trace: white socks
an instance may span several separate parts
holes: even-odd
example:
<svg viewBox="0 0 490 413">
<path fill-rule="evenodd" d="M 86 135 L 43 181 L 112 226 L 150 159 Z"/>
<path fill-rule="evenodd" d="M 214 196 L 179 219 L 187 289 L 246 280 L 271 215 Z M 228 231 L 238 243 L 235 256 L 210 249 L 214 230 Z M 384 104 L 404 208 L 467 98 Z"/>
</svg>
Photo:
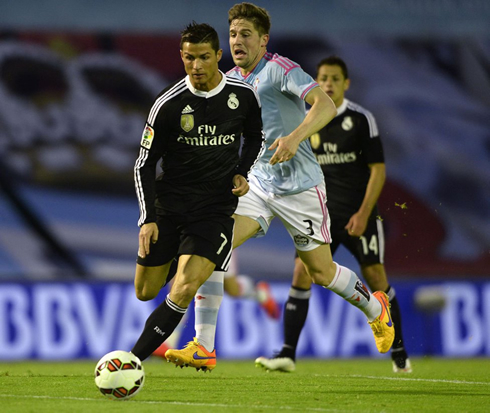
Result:
<svg viewBox="0 0 490 413">
<path fill-rule="evenodd" d="M 199 289 L 195 296 L 195 323 L 196 337 L 200 344 L 206 348 L 206 350 L 212 352 L 214 349 L 216 328 L 218 313 L 223 297 L 223 286 L 224 272 L 215 271 Z"/>
<path fill-rule="evenodd" d="M 374 321 L 381 313 L 382 308 L 379 302 L 369 291 L 353 271 L 336 263 L 334 263 L 337 267 L 336 275 L 330 284 L 326 287 L 340 296 L 364 312 L 370 322 Z"/>
</svg>

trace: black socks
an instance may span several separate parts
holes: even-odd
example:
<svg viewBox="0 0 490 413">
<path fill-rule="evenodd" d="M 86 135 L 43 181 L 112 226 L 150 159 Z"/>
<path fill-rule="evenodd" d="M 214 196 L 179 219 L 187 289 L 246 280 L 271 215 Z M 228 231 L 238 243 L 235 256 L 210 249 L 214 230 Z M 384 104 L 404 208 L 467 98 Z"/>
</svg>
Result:
<svg viewBox="0 0 490 413">
<path fill-rule="evenodd" d="M 148 318 L 143 331 L 138 340 L 131 351 L 134 354 L 142 361 L 148 357 L 170 336 L 181 320 L 186 311 L 186 308 L 181 308 L 171 301 L 167 294 L 166 300 L 158 306 Z"/>
<path fill-rule="evenodd" d="M 276 357 L 288 357 L 295 361 L 296 350 L 297 344 L 303 327 L 306 321 L 309 305 L 309 299 L 311 295 L 311 290 L 305 290 L 294 287 L 291 287 L 288 299 L 285 305 L 284 314 L 284 344 L 282 350 Z"/>
</svg>

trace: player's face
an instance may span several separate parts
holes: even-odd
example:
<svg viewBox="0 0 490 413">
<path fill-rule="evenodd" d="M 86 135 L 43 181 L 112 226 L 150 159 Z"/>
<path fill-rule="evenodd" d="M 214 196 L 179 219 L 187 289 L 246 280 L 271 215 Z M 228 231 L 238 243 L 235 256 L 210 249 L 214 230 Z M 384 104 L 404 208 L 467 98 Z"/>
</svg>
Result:
<svg viewBox="0 0 490 413">
<path fill-rule="evenodd" d="M 344 98 L 344 93 L 348 90 L 350 83 L 350 79 L 345 79 L 340 66 L 334 65 L 322 65 L 319 69 L 317 79 L 316 79 L 318 83 L 324 92 L 328 94 L 338 108 L 343 102 Z"/>
<path fill-rule="evenodd" d="M 234 63 L 241 68 L 242 74 L 250 73 L 257 64 L 265 53 L 267 44 L 269 39 L 269 35 L 260 35 L 259 33 L 254 27 L 253 23 L 245 19 L 235 19 L 230 23 L 229 39 L 230 49 Z"/>
<path fill-rule="evenodd" d="M 221 49 L 216 52 L 213 50 L 210 43 L 203 43 L 197 44 L 186 42 L 182 44 L 181 57 L 184 64 L 186 73 L 189 77 L 192 84 L 197 90 L 206 91 L 212 90 L 218 85 L 221 80 L 221 75 L 218 68 L 218 63 L 221 59 L 222 53 Z"/>
</svg>

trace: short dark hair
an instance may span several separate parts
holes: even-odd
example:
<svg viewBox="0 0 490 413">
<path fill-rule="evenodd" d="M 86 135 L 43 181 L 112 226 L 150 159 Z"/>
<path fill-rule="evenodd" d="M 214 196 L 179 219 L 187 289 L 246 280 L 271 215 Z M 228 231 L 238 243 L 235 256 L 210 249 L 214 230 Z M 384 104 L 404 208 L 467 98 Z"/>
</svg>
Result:
<svg viewBox="0 0 490 413">
<path fill-rule="evenodd" d="M 318 73 L 321 67 L 321 66 L 325 65 L 334 66 L 338 66 L 340 67 L 342 72 L 345 79 L 349 79 L 349 75 L 347 66 L 345 62 L 340 57 L 333 55 L 326 58 L 325 58 L 318 63 L 316 67 L 316 73 L 318 78 Z"/>
<path fill-rule="evenodd" d="M 271 24 L 270 16 L 266 9 L 263 8 L 251 3 L 244 2 L 242 3 L 236 4 L 229 10 L 228 15 L 228 21 L 230 25 L 233 20 L 239 19 L 243 19 L 251 21 L 253 23 L 254 27 L 259 33 L 260 35 L 269 34 L 270 30 Z"/>
<path fill-rule="evenodd" d="M 201 23 L 199 24 L 193 21 L 181 32 L 181 37 L 180 48 L 182 51 L 183 43 L 188 42 L 194 44 L 209 43 L 214 51 L 217 52 L 220 48 L 218 35 L 215 29 L 211 26 L 205 23 Z"/>
</svg>

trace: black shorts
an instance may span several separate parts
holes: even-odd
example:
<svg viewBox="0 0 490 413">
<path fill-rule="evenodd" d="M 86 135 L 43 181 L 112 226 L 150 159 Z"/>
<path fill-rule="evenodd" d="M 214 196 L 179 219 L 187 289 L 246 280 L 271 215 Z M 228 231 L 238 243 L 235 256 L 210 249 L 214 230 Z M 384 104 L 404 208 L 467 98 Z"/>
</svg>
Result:
<svg viewBox="0 0 490 413">
<path fill-rule="evenodd" d="M 385 248 L 383 226 L 382 221 L 378 219 L 369 219 L 364 234 L 360 237 L 356 237 L 350 236 L 345 228 L 344 228 L 348 221 L 331 217 L 331 232 L 332 236 L 331 251 L 333 255 L 340 244 L 344 245 L 354 256 L 360 265 L 370 265 L 379 263 L 383 264 L 384 260 L 384 250 Z"/>
<path fill-rule="evenodd" d="M 138 256 L 137 263 L 148 267 L 164 265 L 174 258 L 184 254 L 204 257 L 216 264 L 215 271 L 227 271 L 231 257 L 233 239 L 234 219 L 224 214 L 204 218 L 188 217 L 189 216 L 161 215 L 157 216 L 157 223 L 159 230 L 158 242 L 150 245 L 150 252 L 144 259 Z"/>
</svg>

